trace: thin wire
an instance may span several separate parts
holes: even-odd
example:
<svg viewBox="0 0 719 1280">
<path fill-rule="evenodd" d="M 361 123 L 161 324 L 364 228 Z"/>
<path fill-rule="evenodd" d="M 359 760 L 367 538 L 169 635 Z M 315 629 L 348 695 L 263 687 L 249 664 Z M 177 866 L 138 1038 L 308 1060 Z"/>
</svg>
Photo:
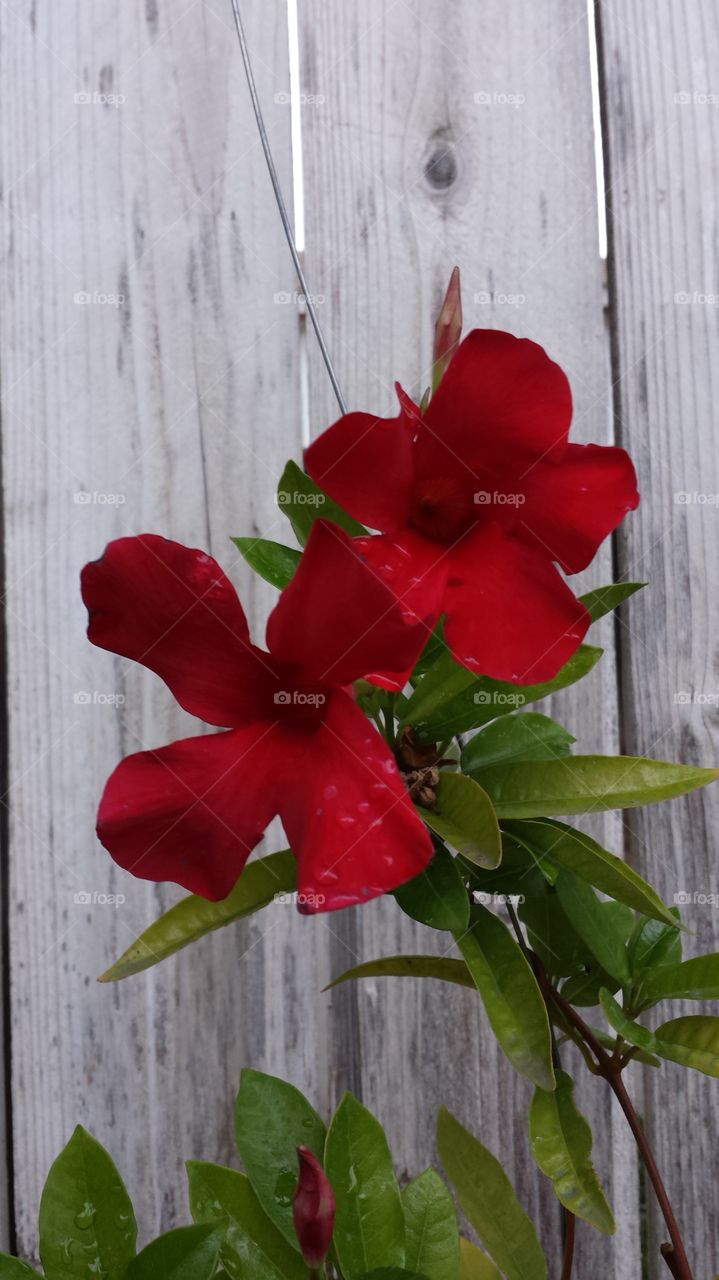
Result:
<svg viewBox="0 0 719 1280">
<path fill-rule="evenodd" d="M 347 408 L 307 284 L 300 256 L 295 243 L 293 231 L 283 196 L 268 137 L 260 104 L 239 6 L 239 0 L 231 0 L 240 47 L 253 109 L 277 205 L 299 283 L 329 377 L 342 414 L 347 413 Z"/>
</svg>

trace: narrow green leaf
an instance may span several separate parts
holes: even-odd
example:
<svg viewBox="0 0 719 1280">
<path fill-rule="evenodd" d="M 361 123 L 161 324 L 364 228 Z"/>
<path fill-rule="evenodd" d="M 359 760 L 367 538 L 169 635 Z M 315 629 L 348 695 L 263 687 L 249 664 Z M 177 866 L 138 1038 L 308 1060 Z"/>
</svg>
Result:
<svg viewBox="0 0 719 1280">
<path fill-rule="evenodd" d="M 28 1275 L 37 1277 L 39 1273 L 26 1263 L 20 1260 L 4 1254 L 0 1254 L 0 1280 L 27 1280 Z"/>
<path fill-rule="evenodd" d="M 627 582 L 611 584 L 593 590 L 578 598 L 588 610 L 594 622 L 609 613 L 647 584 L 643 582 Z"/>
<path fill-rule="evenodd" d="M 337 1205 L 333 1246 L 345 1280 L 356 1280 L 367 1272 L 383 1266 L 403 1266 L 405 1258 L 405 1231 L 402 1201 L 384 1131 L 375 1117 L 350 1094 L 346 1093 L 329 1126 L 325 1151 L 325 1169 L 335 1194 Z"/>
<path fill-rule="evenodd" d="M 177 1228 L 161 1236 L 148 1245 L 129 1265 L 122 1280 L 211 1280 L 215 1274 L 219 1253 L 219 1234 L 213 1224 Z"/>
<path fill-rule="evenodd" d="M 292 579 L 301 559 L 301 552 L 276 542 L 259 538 L 241 537 L 232 537 L 232 541 L 238 549 L 245 560 L 256 573 L 278 589 L 283 589 Z"/>
<path fill-rule="evenodd" d="M 460 960 L 429 955 L 398 955 L 364 963 L 348 970 L 328 984 L 324 990 L 329 990 L 347 981 L 364 978 L 393 977 L 431 978 L 453 983 L 474 989 L 475 984 L 464 961 Z"/>
<path fill-rule="evenodd" d="M 678 964 L 682 957 L 682 938 L 679 914 L 675 907 L 670 912 L 674 920 L 674 925 L 665 924 L 653 919 L 643 919 L 638 921 L 628 944 L 628 955 L 633 977 L 637 977 L 645 970 L 664 965 Z"/>
<path fill-rule="evenodd" d="M 101 1274 L 109 1280 L 119 1280 L 136 1251 L 137 1228 L 132 1205 L 119 1173 L 107 1151 L 79 1125 L 69 1142 L 52 1165 L 42 1193 L 39 1217 L 40 1255 L 45 1274 L 53 1280 L 86 1280 L 88 1274 Z"/>
<path fill-rule="evenodd" d="M 630 982 L 630 971 L 626 948 L 626 929 L 632 930 L 633 918 L 624 916 L 618 918 L 615 909 L 617 904 L 600 901 L 591 886 L 570 872 L 563 871 L 558 878 L 556 889 L 562 906 L 574 930 L 587 946 L 601 967 L 614 977 L 620 985 Z"/>
<path fill-rule="evenodd" d="M 572 756 L 565 760 L 521 763 L 495 766 L 479 771 L 478 777 L 493 803 L 500 819 L 526 818 L 632 808 L 686 794 L 715 780 L 719 775 L 717 770 L 656 761 L 640 757 Z"/>
<path fill-rule="evenodd" d="M 700 1000 L 719 998 L 719 952 L 692 958 L 678 964 L 659 967 L 648 971 L 643 976 L 640 989 L 640 996 L 642 1003 L 646 1000 L 652 1003 L 668 998 Z"/>
<path fill-rule="evenodd" d="M 540 859 L 549 858 L 556 864 L 572 872 L 602 892 L 635 910 L 675 926 L 675 917 L 656 892 L 643 878 L 620 858 L 606 850 L 589 836 L 563 823 L 547 819 L 533 819 L 507 824 L 507 830 L 526 841 Z"/>
<path fill-rule="evenodd" d="M 482 905 L 475 905 L 472 910 L 470 930 L 461 935 L 456 935 L 456 941 L 484 1004 L 490 1024 L 504 1053 L 518 1072 L 542 1088 L 554 1089 L 550 1025 L 545 1005 L 530 965 L 509 931 L 499 918 Z"/>
<path fill-rule="evenodd" d="M 480 785 L 466 775 L 443 770 L 441 774 L 437 794 L 437 810 L 433 811 L 423 808 L 419 811 L 427 826 L 466 858 L 487 869 L 495 869 L 501 861 L 502 853 L 501 835 L 496 815 L 489 799 Z"/>
<path fill-rule="evenodd" d="M 469 917 L 469 898 L 460 869 L 455 859 L 441 842 L 436 842 L 434 859 L 423 872 L 394 892 L 394 897 L 403 911 L 413 919 L 429 927 L 445 931 L 460 931 L 466 927 Z"/>
<path fill-rule="evenodd" d="M 445 1184 L 434 1169 L 428 1169 L 408 1185 L 402 1194 L 405 1219 L 406 1243 L 405 1265 L 427 1276 L 427 1280 L 457 1280 L 459 1257 L 459 1232 L 453 1200 Z"/>
<path fill-rule="evenodd" d="M 553 1092 L 536 1089 L 529 1111 L 529 1131 L 532 1150 L 538 1166 L 552 1181 L 558 1199 L 572 1213 L 606 1234 L 612 1234 L 617 1228 L 591 1161 L 592 1139 L 591 1128 L 576 1106 L 573 1095 L 573 1081 L 564 1071 L 557 1072 L 557 1087 Z"/>
<path fill-rule="evenodd" d="M 456 1190 L 462 1209 L 490 1256 L 507 1280 L 546 1280 L 547 1266 L 533 1224 L 518 1202 L 513 1189 L 498 1160 L 444 1108 L 440 1112 L 438 1123 L 438 1149 L 446 1174 Z"/>
<path fill-rule="evenodd" d="M 459 1280 L 502 1280 L 501 1274 L 490 1259 L 473 1243 L 462 1237 L 460 1243 L 460 1259 Z"/>
<path fill-rule="evenodd" d="M 278 486 L 277 501 L 280 508 L 290 521 L 298 541 L 302 547 L 307 542 L 312 526 L 318 518 L 331 521 L 353 536 L 359 536 L 367 533 L 365 527 L 351 517 L 320 488 L 294 461 L 290 460 L 286 465 Z"/>
<path fill-rule="evenodd" d="M 270 904 L 279 893 L 293 891 L 296 883 L 296 860 L 288 849 L 251 862 L 245 868 L 238 882 L 227 898 L 215 903 L 194 894 L 183 898 L 144 931 L 110 969 L 100 977 L 99 982 L 115 982 L 150 968 L 207 934 L 254 913 Z"/>
<path fill-rule="evenodd" d="M 196 1223 L 214 1225 L 220 1234 L 220 1256 L 224 1268 L 232 1280 L 307 1280 L 308 1271 L 298 1251 L 292 1248 L 264 1212 L 246 1175 L 208 1162 L 189 1161 L 187 1167 L 192 1216 Z"/>
<path fill-rule="evenodd" d="M 585 970 L 591 954 L 572 927 L 557 893 L 546 889 L 544 893 L 524 900 L 518 904 L 518 914 L 521 921 L 526 926 L 530 945 L 540 958 L 551 977 L 569 977 Z"/>
<path fill-rule="evenodd" d="M 327 1131 L 324 1123 L 302 1093 L 292 1085 L 276 1077 L 246 1068 L 242 1072 L 235 1113 L 235 1129 L 237 1146 L 254 1191 L 266 1213 L 294 1248 L 298 1248 L 292 1213 L 292 1198 L 298 1178 L 297 1146 L 307 1146 L 321 1160 Z"/>
<path fill-rule="evenodd" d="M 420 682 L 405 708 L 403 723 L 411 724 L 422 739 L 429 741 L 442 741 L 459 733 L 463 733 L 520 709 L 578 681 L 590 672 L 603 653 L 601 649 L 583 644 L 553 680 L 535 685 L 516 685 L 475 675 L 446 652 L 441 655 Z"/>
<path fill-rule="evenodd" d="M 719 1077 L 719 1018 L 706 1015 L 691 1015 L 671 1020 L 663 1024 L 654 1032 L 630 1019 L 608 991 L 603 991 L 600 996 L 602 1007 L 611 1026 L 630 1044 L 635 1045 L 646 1052 L 714 1077 Z"/>
<path fill-rule="evenodd" d="M 472 774 L 477 769 L 504 762 L 552 759 L 568 755 L 575 738 L 557 722 L 546 716 L 538 713 L 525 713 L 505 716 L 492 722 L 475 735 L 463 748 L 461 760 L 463 772 Z"/>
</svg>

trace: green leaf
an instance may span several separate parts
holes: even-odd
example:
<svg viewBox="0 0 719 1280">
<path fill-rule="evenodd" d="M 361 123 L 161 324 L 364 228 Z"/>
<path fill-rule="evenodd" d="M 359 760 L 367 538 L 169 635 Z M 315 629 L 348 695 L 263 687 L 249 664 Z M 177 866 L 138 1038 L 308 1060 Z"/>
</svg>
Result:
<svg viewBox="0 0 719 1280">
<path fill-rule="evenodd" d="M 690 959 L 678 964 L 662 966 L 648 971 L 643 976 L 640 989 L 640 998 L 643 1005 L 645 1001 L 654 1003 L 667 998 L 702 1000 L 719 998 L 719 952 Z"/>
<path fill-rule="evenodd" d="M 554 1089 L 550 1025 L 545 1005 L 530 965 L 509 931 L 499 918 L 483 906 L 477 905 L 472 909 L 470 930 L 455 939 L 482 999 L 493 1031 L 503 1051 L 518 1072 L 542 1088 Z"/>
<path fill-rule="evenodd" d="M 347 981 L 364 978 L 392 977 L 432 978 L 453 983 L 474 989 L 475 985 L 464 961 L 460 960 L 429 955 L 397 955 L 363 963 L 348 970 L 328 984 L 324 991 L 329 990 Z"/>
<path fill-rule="evenodd" d="M 546 1280 L 547 1265 L 532 1223 L 517 1201 L 513 1188 L 497 1159 L 444 1108 L 440 1112 L 438 1123 L 438 1149 L 446 1174 L 456 1190 L 462 1209 L 490 1256 L 507 1280 Z"/>
<path fill-rule="evenodd" d="M 647 584 L 643 582 L 625 582 L 612 584 L 592 590 L 579 598 L 588 610 L 594 622 L 609 613 Z"/>
<path fill-rule="evenodd" d="M 534 762 L 495 766 L 479 772 L 479 779 L 490 797 L 500 819 L 512 819 L 632 808 L 686 794 L 719 778 L 719 771 L 634 757 L 572 756 L 565 760 Z"/>
<path fill-rule="evenodd" d="M 38 1276 L 39 1273 L 26 1263 L 20 1260 L 4 1254 L 0 1254 L 0 1280 L 23 1280 L 30 1276 Z"/>
<path fill-rule="evenodd" d="M 271 903 L 279 893 L 292 891 L 296 883 L 296 860 L 288 849 L 249 863 L 229 896 L 218 902 L 211 902 L 194 894 L 183 898 L 143 932 L 129 948 L 98 981 L 104 982 L 118 981 L 148 969 L 207 934 L 254 913 Z"/>
<path fill-rule="evenodd" d="M 671 1020 L 663 1024 L 654 1032 L 630 1019 L 608 991 L 602 991 L 600 997 L 601 1003 L 610 1026 L 630 1044 L 635 1045 L 646 1052 L 714 1077 L 719 1077 L 719 1018 L 706 1015 L 691 1015 Z"/>
<path fill-rule="evenodd" d="M 568 977 L 585 970 L 590 954 L 572 927 L 557 894 L 545 889 L 545 894 L 526 899 L 518 904 L 518 914 L 521 921 L 526 926 L 530 945 L 540 958 L 551 977 Z"/>
<path fill-rule="evenodd" d="M 346 1093 L 329 1126 L 325 1151 L 325 1169 L 335 1194 L 337 1205 L 333 1246 L 345 1280 L 356 1280 L 365 1273 L 382 1266 L 403 1266 L 405 1257 L 405 1233 L 402 1201 L 384 1131 L 375 1117 L 350 1094 Z"/>
<path fill-rule="evenodd" d="M 112 1280 L 119 1280 L 136 1251 L 137 1228 L 132 1205 L 119 1173 L 107 1152 L 90 1134 L 78 1126 L 69 1142 L 52 1165 L 42 1193 L 39 1217 L 40 1255 L 45 1274 L 53 1280 L 84 1280 L 92 1272 Z"/>
<path fill-rule="evenodd" d="M 520 686 L 475 675 L 446 652 L 434 664 L 420 682 L 406 707 L 403 722 L 413 725 L 419 737 L 429 741 L 439 741 L 484 725 L 498 717 L 507 715 L 576 682 L 589 673 L 602 655 L 602 649 L 582 645 L 553 680 L 541 684 Z"/>
<path fill-rule="evenodd" d="M 451 845 L 467 859 L 487 869 L 495 869 L 501 861 L 502 853 L 501 835 L 496 815 L 489 799 L 480 785 L 462 773 L 452 773 L 445 770 L 441 772 L 437 795 L 437 810 L 433 811 L 422 808 L 419 812 L 430 829 Z"/>
<path fill-rule="evenodd" d="M 331 521 L 353 536 L 359 536 L 367 533 L 365 527 L 351 517 L 320 488 L 294 461 L 290 460 L 286 465 L 278 486 L 277 501 L 280 508 L 290 521 L 298 541 L 302 547 L 307 542 L 312 526 L 318 518 Z"/>
<path fill-rule="evenodd" d="M 647 916 L 675 925 L 675 917 L 656 892 L 644 879 L 620 858 L 606 850 L 589 836 L 563 823 L 545 818 L 507 824 L 507 830 L 528 843 L 539 859 L 550 858 L 552 862 L 570 871 L 612 898 Z"/>
<path fill-rule="evenodd" d="M 558 723 L 547 716 L 537 713 L 527 713 L 505 716 L 490 723 L 470 740 L 463 749 L 461 758 L 463 771 L 471 774 L 476 770 L 494 764 L 510 761 L 522 761 L 552 759 L 568 755 L 572 744 L 577 740 Z"/>
<path fill-rule="evenodd" d="M 574 930 L 586 945 L 599 964 L 621 985 L 630 982 L 630 971 L 626 948 L 626 931 L 633 926 L 633 918 L 628 918 L 623 914 L 618 916 L 615 909 L 618 904 L 600 901 L 591 886 L 571 873 L 564 871 L 559 876 L 556 888 L 562 907 Z"/>
<path fill-rule="evenodd" d="M 210 1224 L 177 1228 L 161 1236 L 146 1247 L 130 1264 L 123 1276 L 123 1280 L 211 1280 L 215 1274 L 219 1253 L 219 1236 L 216 1228 Z"/>
<path fill-rule="evenodd" d="M 196 1223 L 215 1225 L 221 1234 L 220 1255 L 223 1266 L 232 1280 L 307 1280 L 308 1271 L 300 1255 L 286 1240 L 266 1215 L 246 1175 L 211 1163 L 190 1161 L 187 1165 L 192 1216 Z"/>
<path fill-rule="evenodd" d="M 460 1243 L 460 1259 L 459 1280 L 502 1280 L 501 1274 L 490 1259 L 473 1243 L 462 1237 Z"/>
<path fill-rule="evenodd" d="M 615 1223 L 590 1158 L 592 1147 L 591 1128 L 576 1106 L 573 1095 L 573 1081 L 564 1071 L 558 1071 L 557 1086 L 553 1092 L 536 1089 L 529 1111 L 529 1133 L 533 1154 L 539 1167 L 552 1181 L 558 1199 L 572 1213 L 608 1235 L 615 1231 Z"/>
<path fill-rule="evenodd" d="M 459 1231 L 452 1198 L 445 1184 L 434 1169 L 429 1169 L 408 1184 L 402 1195 L 405 1218 L 406 1244 L 405 1264 L 425 1275 L 428 1280 L 457 1280 L 459 1257 Z"/>
<path fill-rule="evenodd" d="M 307 1146 L 321 1161 L 327 1127 L 301 1092 L 292 1085 L 276 1077 L 246 1068 L 242 1072 L 235 1114 L 235 1128 L 237 1145 L 252 1186 L 264 1210 L 294 1248 L 298 1247 L 293 1221 L 292 1198 L 298 1179 L 297 1146 Z"/>
<path fill-rule="evenodd" d="M 282 590 L 292 579 L 301 559 L 301 552 L 273 541 L 258 538 L 232 537 L 232 541 L 238 549 L 245 560 L 256 573 L 275 587 Z"/>
<path fill-rule="evenodd" d="M 411 918 L 427 926 L 444 931 L 460 931 L 466 927 L 469 917 L 469 899 L 461 872 L 456 861 L 441 842 L 436 842 L 434 858 L 423 872 L 394 892 L 394 897 L 403 911 Z"/>
<path fill-rule="evenodd" d="M 646 919 L 638 921 L 628 944 L 628 955 L 633 977 L 640 975 L 645 970 L 664 965 L 678 964 L 682 957 L 682 941 L 679 916 L 677 909 L 671 909 L 670 913 L 674 919 L 674 926 L 663 924 L 656 920 Z"/>
</svg>

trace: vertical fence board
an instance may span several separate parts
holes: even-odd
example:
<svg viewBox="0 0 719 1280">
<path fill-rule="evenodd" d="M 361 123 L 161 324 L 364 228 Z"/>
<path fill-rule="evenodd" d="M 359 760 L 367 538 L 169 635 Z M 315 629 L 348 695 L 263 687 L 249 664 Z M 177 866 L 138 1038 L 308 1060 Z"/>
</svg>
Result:
<svg viewBox="0 0 719 1280">
<path fill-rule="evenodd" d="M 632 0 L 622 5 L 601 3 L 604 93 L 608 140 L 608 176 L 613 255 L 613 314 L 618 432 L 637 460 L 645 502 L 622 536 L 620 566 L 624 574 L 648 579 L 651 585 L 633 602 L 621 629 L 626 748 L 662 758 L 716 764 L 719 739 L 717 732 L 716 568 L 719 540 L 716 408 L 719 385 L 717 366 L 717 176 L 719 169 L 716 63 L 719 22 L 715 6 L 705 3 L 647 5 Z M 696 1276 L 713 1276 L 719 1266 L 719 1202 L 706 1188 L 716 1164 L 717 1124 L 715 1081 L 668 1065 L 647 1080 L 647 1123 L 682 1226 Z M 690 931 L 684 954 L 716 949 L 719 941 L 716 864 L 717 790 L 712 790 L 636 815 L 629 833 L 629 856 L 659 884 L 670 903 L 676 894 L 689 897 L 681 909 Z M 650 1206 L 652 1277 L 666 1274 L 657 1249 L 667 1233 Z M 683 1011 L 667 1005 L 664 1018 Z"/>
<path fill-rule="evenodd" d="M 453 263 L 462 267 L 466 327 L 501 327 L 539 340 L 568 370 L 575 396 L 575 439 L 609 441 L 611 431 L 609 357 L 597 232 L 587 19 L 584 7 L 558 0 L 513 4 L 370 3 L 355 9 L 309 1 L 300 12 L 308 286 L 319 295 L 321 316 L 350 408 L 394 413 L 393 381 L 397 378 L 418 398 L 429 380 L 432 321 Z M 552 1249 L 556 1249 L 558 1213 L 531 1162 L 526 1136 L 527 1091 L 500 1057 L 472 997 L 433 984 L 363 983 L 345 1017 L 358 1031 L 354 1077 L 389 1128 L 394 1148 L 411 1173 L 435 1158 L 433 1132 L 437 1108 L 444 1101 L 501 1154 Z M 636 1166 L 617 1112 L 593 1080 L 583 1080 L 581 1092 L 595 1127 L 598 1158 L 617 1212 L 620 1232 L 612 1242 L 580 1231 L 578 1272 L 636 1278 L 638 1263 Z M 611 619 L 597 629 L 608 655 L 586 684 L 558 699 L 552 711 L 576 728 L 582 749 L 617 750 L 616 685 Z M 366 907 L 335 927 L 358 958 L 436 947 L 437 937 L 405 920 L 390 902 Z M 336 416 L 336 406 L 315 352 L 310 347 L 310 411 L 314 435 Z M 588 586 L 612 578 L 609 552 L 600 557 Z M 603 823 L 605 838 L 616 843 L 619 823 Z"/>
<path fill-rule="evenodd" d="M 96 986 L 95 978 L 173 896 L 118 871 L 93 838 L 95 808 L 106 777 L 123 754 L 199 730 L 158 680 L 87 645 L 77 572 L 111 537 L 149 529 L 212 550 L 234 577 L 257 624 L 274 594 L 255 587 L 228 538 L 233 533 L 271 532 L 280 517 L 272 497 L 276 474 L 299 443 L 297 316 L 275 298 L 293 283 L 250 108 L 228 5 L 148 3 L 36 6 L 32 0 L 14 0 L 0 12 L 2 56 L 2 240 L 5 271 L 1 348 L 10 689 L 11 956 L 15 1198 L 20 1250 L 33 1254 L 40 1182 L 78 1120 L 111 1148 L 137 1201 L 143 1232 L 187 1218 L 182 1158 L 231 1158 L 231 1106 L 241 1065 L 273 1062 L 313 1084 L 311 1036 L 325 1037 L 313 1005 L 304 1018 L 285 1017 L 281 976 L 290 1009 L 315 972 L 293 911 L 280 907 L 256 925 L 217 936 L 159 970 L 116 988 Z M 249 1 L 243 6 L 263 97 L 287 88 L 286 7 Z M 273 122 L 273 139 L 284 184 L 291 185 L 290 122 L 286 111 Z M 95 895 L 125 895 L 115 910 Z"/>
</svg>

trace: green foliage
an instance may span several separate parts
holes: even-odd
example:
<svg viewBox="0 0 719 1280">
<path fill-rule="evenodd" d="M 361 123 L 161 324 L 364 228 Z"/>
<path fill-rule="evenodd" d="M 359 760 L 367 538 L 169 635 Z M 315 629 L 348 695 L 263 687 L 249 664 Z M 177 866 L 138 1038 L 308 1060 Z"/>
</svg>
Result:
<svg viewBox="0 0 719 1280">
<path fill-rule="evenodd" d="M 398 955 L 367 962 L 348 970 L 328 984 L 327 991 L 349 980 L 365 978 L 392 977 L 432 978 L 442 981 L 446 981 L 474 989 L 475 985 L 465 961 L 430 955 Z"/>
<path fill-rule="evenodd" d="M 289 519 L 296 537 L 302 547 L 306 544 L 313 524 L 318 519 L 330 520 L 355 537 L 364 534 L 368 531 L 350 516 L 321 489 L 294 461 L 290 460 L 286 465 L 278 486 L 277 501 L 282 512 Z"/>
<path fill-rule="evenodd" d="M 431 928 L 453 932 L 465 929 L 469 919 L 469 901 L 460 867 L 441 841 L 435 841 L 435 855 L 426 870 L 396 891 L 394 897 L 404 912 L 413 919 Z"/>
<path fill-rule="evenodd" d="M 326 1134 L 325 1169 L 337 1197 L 337 1210 L 333 1246 L 345 1280 L 358 1280 L 365 1274 L 386 1264 L 403 1267 L 405 1259 L 405 1223 L 401 1197 L 384 1131 L 376 1119 L 351 1094 L 345 1094 Z"/>
<path fill-rule="evenodd" d="M 482 768 L 511 761 L 526 761 L 559 758 L 569 754 L 575 738 L 557 722 L 546 716 L 538 713 L 523 713 L 505 716 L 488 724 L 470 740 L 463 749 L 461 759 L 462 767 L 465 772 L 471 774 Z"/>
<path fill-rule="evenodd" d="M 109 1155 L 91 1135 L 79 1126 L 52 1166 L 41 1197 L 39 1217 L 40 1255 L 45 1273 L 49 1280 L 86 1280 L 88 1274 L 101 1274 L 109 1280 L 120 1280 L 136 1251 L 137 1228 L 131 1202 L 121 1178 Z"/>
<path fill-rule="evenodd" d="M 405 1234 L 406 1240 L 405 1261 L 407 1265 L 424 1274 L 428 1280 L 457 1280 L 459 1260 L 459 1231 L 451 1195 L 442 1180 L 434 1169 L 428 1169 L 407 1186 L 402 1195 L 405 1218 Z"/>
<path fill-rule="evenodd" d="M 589 592 L 579 598 L 588 610 L 593 622 L 598 620 L 613 610 L 647 584 L 642 582 L 631 583 L 614 583 Z"/>
<path fill-rule="evenodd" d="M 533 1153 L 539 1167 L 552 1180 L 558 1199 L 571 1212 L 607 1234 L 615 1232 L 614 1220 L 591 1161 L 592 1135 L 590 1127 L 576 1106 L 573 1095 L 573 1082 L 565 1072 L 558 1072 L 556 1090 L 549 1092 L 539 1089 L 535 1091 L 529 1114 L 529 1134 Z"/>
<path fill-rule="evenodd" d="M 258 575 L 278 589 L 283 589 L 292 579 L 301 559 L 301 552 L 272 541 L 255 538 L 232 537 L 232 540 L 246 561 Z"/>
<path fill-rule="evenodd" d="M 430 829 L 453 847 L 465 858 L 487 869 L 494 869 L 499 865 L 502 855 L 501 836 L 496 814 L 488 796 L 479 784 L 466 775 L 442 771 L 437 792 L 437 811 L 422 809 L 421 814 Z"/>
</svg>

